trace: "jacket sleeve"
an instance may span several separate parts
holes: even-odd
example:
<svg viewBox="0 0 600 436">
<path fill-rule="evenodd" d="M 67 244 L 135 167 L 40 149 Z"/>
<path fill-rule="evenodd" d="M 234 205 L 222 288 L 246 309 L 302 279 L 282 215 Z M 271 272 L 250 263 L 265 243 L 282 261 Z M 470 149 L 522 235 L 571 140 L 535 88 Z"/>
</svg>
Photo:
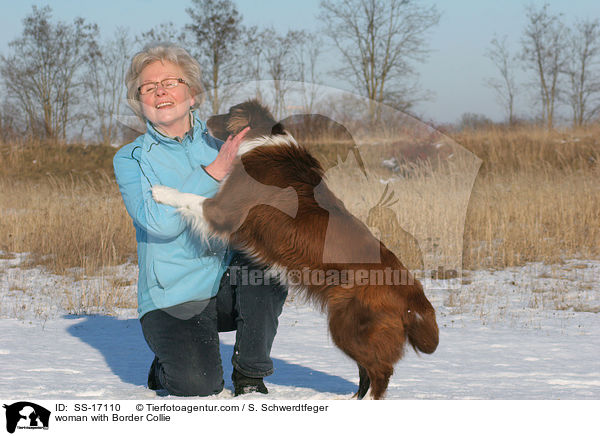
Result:
<svg viewBox="0 0 600 436">
<path fill-rule="evenodd" d="M 113 162 L 116 179 L 127 211 L 137 226 L 145 231 L 149 236 L 159 239 L 173 239 L 183 232 L 186 226 L 174 207 L 156 203 L 152 197 L 151 188 L 161 183 L 152 170 L 144 167 L 138 157 L 140 148 L 131 146 L 122 148 L 115 156 Z M 219 189 L 219 183 L 204 171 L 203 167 L 197 167 L 180 185 L 175 188 L 182 192 L 192 193 L 206 197 L 213 197 Z"/>
</svg>

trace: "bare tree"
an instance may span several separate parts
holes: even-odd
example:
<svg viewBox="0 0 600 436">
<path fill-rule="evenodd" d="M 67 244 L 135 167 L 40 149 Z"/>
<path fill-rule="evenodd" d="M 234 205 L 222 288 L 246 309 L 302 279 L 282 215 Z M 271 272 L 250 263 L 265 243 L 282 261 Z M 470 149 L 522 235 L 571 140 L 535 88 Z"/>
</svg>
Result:
<svg viewBox="0 0 600 436">
<path fill-rule="evenodd" d="M 11 102 L 6 100 L 0 104 L 0 142 L 6 143 L 23 135 L 23 120 L 19 111 L 15 111 Z"/>
<path fill-rule="evenodd" d="M 132 42 L 125 28 L 118 28 L 114 38 L 101 46 L 99 50 L 89 60 L 85 83 L 86 88 L 90 101 L 94 119 L 94 125 L 98 126 L 99 139 L 102 144 L 107 145 L 112 143 L 117 133 L 117 126 L 116 117 L 120 112 L 121 105 L 124 95 L 124 79 L 131 57 L 131 50 Z"/>
<path fill-rule="evenodd" d="M 160 43 L 176 43 L 182 46 L 184 46 L 186 42 L 185 26 L 177 26 L 172 22 L 164 22 L 141 34 L 135 37 L 135 44 L 141 48 L 145 46 Z"/>
<path fill-rule="evenodd" d="M 493 62 L 501 76 L 501 79 L 491 78 L 486 80 L 486 84 L 496 91 L 497 97 L 506 110 L 507 120 L 511 125 L 515 122 L 514 103 L 518 87 L 515 80 L 514 71 L 514 58 L 509 52 L 506 35 L 502 40 L 498 40 L 495 36 L 492 40 L 489 48 L 486 52 L 486 56 Z"/>
<path fill-rule="evenodd" d="M 567 30 L 561 20 L 561 15 L 552 15 L 549 11 L 549 5 L 545 4 L 537 10 L 534 6 L 528 6 L 526 10 L 527 24 L 521 41 L 522 47 L 521 58 L 526 69 L 534 72 L 539 88 L 542 110 L 542 116 L 548 128 L 553 129 L 556 106 L 560 96 L 560 79 L 566 66 L 566 52 Z"/>
<path fill-rule="evenodd" d="M 324 0 L 320 3 L 321 11 L 320 18 L 325 26 L 324 32 L 342 54 L 344 67 L 336 72 L 337 76 L 345 80 L 349 77 L 358 92 L 367 97 L 373 102 L 381 102 L 390 104 L 399 109 L 408 109 L 414 102 L 418 94 L 418 86 L 409 80 L 417 75 L 413 63 L 423 61 L 428 51 L 426 44 L 426 37 L 431 28 L 438 24 L 440 16 L 435 6 L 428 7 L 422 6 L 415 0 L 342 0 L 338 1 Z M 371 116 L 373 116 L 376 104 L 371 104 Z"/>
<path fill-rule="evenodd" d="M 249 61 L 245 63 L 245 75 L 248 79 L 256 81 L 256 86 L 255 97 L 263 102 L 263 93 L 259 81 L 263 79 L 263 71 L 264 67 L 263 62 L 266 44 L 269 38 L 269 33 L 265 29 L 259 32 L 257 27 L 253 26 L 245 33 L 245 37 L 243 42 L 245 58 Z"/>
<path fill-rule="evenodd" d="M 286 105 L 286 97 L 292 81 L 299 82 L 303 92 L 302 99 L 303 111 L 311 112 L 317 99 L 318 81 L 317 63 L 322 47 L 322 42 L 319 38 L 304 31 L 289 30 L 285 35 L 279 34 L 273 27 L 269 27 L 259 32 L 255 27 L 249 32 L 244 42 L 247 61 L 247 78 L 257 81 L 255 96 L 261 100 L 265 101 L 266 88 L 262 90 L 260 80 L 272 79 L 272 110 L 277 117 L 282 116 Z"/>
<path fill-rule="evenodd" d="M 211 104 L 213 113 L 218 113 L 223 102 L 230 98 L 229 94 L 234 93 L 235 87 L 227 86 L 241 79 L 241 69 L 235 55 L 241 44 L 239 35 L 244 32 L 242 18 L 232 0 L 192 0 L 192 7 L 185 9 L 194 24 L 187 24 L 185 29 L 193 34 L 195 46 L 194 52 L 204 69 L 203 80 L 207 93 L 207 97 Z M 228 95 L 223 95 L 222 92 L 228 92 Z"/>
<path fill-rule="evenodd" d="M 569 85 L 566 99 L 572 109 L 574 126 L 581 126 L 588 122 L 600 113 L 600 76 L 598 69 L 600 62 L 600 20 L 596 19 L 577 20 L 570 35 L 569 42 L 569 59 L 566 71 Z"/>
<path fill-rule="evenodd" d="M 312 113 L 317 100 L 317 94 L 319 88 L 317 84 L 320 80 L 317 68 L 319 58 L 322 52 L 323 42 L 318 36 L 311 34 L 306 34 L 305 38 L 296 45 L 295 56 L 297 69 L 298 79 L 301 83 L 303 91 L 303 105 L 306 113 Z"/>
<path fill-rule="evenodd" d="M 289 90 L 289 81 L 297 81 L 300 79 L 299 69 L 296 63 L 297 59 L 294 52 L 298 46 L 303 44 L 307 37 L 305 31 L 296 31 L 292 30 L 288 31 L 286 35 L 279 35 L 273 28 L 265 30 L 269 38 L 265 42 L 264 59 L 268 76 L 273 80 L 273 113 L 276 117 L 283 116 L 285 108 L 285 98 L 286 94 Z"/>
<path fill-rule="evenodd" d="M 82 114 L 73 114 L 72 109 L 77 104 L 82 86 L 81 70 L 90 53 L 95 51 L 98 28 L 95 24 L 86 23 L 83 18 L 76 18 L 72 24 L 51 21 L 51 8 L 47 6 L 40 9 L 34 6 L 31 13 L 23 21 L 24 28 L 21 37 L 10 42 L 9 46 L 13 54 L 7 57 L 1 56 L 0 73 L 3 77 L 5 88 L 15 100 L 20 109 L 26 114 L 28 129 L 32 135 L 54 139 L 66 139 L 68 127 L 81 118 Z"/>
</svg>

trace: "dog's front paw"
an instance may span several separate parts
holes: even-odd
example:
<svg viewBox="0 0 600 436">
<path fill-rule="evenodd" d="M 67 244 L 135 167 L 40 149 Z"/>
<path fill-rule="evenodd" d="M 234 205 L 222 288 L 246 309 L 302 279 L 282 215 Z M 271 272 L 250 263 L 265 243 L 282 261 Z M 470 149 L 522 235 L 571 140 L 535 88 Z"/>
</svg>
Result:
<svg viewBox="0 0 600 436">
<path fill-rule="evenodd" d="M 152 187 L 152 195 L 154 200 L 159 203 L 170 205 L 174 205 L 174 201 L 176 197 L 179 193 L 176 189 L 165 186 L 158 185 Z"/>
</svg>

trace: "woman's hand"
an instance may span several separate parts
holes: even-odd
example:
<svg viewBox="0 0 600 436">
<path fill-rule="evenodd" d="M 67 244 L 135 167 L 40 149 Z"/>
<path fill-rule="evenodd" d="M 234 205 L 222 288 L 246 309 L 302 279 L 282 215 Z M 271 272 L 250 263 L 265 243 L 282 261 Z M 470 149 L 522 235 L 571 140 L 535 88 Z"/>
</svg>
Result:
<svg viewBox="0 0 600 436">
<path fill-rule="evenodd" d="M 220 182 L 229 172 L 237 155 L 239 147 L 250 127 L 248 126 L 235 136 L 236 137 L 230 135 L 226 141 L 222 146 L 217 156 L 213 162 L 205 167 L 206 172 Z"/>
</svg>

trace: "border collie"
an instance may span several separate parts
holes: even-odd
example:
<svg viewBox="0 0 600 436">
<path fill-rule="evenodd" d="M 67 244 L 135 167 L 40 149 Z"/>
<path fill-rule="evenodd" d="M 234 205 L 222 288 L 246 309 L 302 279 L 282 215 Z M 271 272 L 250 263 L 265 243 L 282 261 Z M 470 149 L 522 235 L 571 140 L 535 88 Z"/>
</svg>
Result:
<svg viewBox="0 0 600 436">
<path fill-rule="evenodd" d="M 407 340 L 416 351 L 433 354 L 440 340 L 434 309 L 424 294 L 422 286 L 391 251 L 371 233 L 368 227 L 351 214 L 344 205 L 327 187 L 322 166 L 259 102 L 252 100 L 231 107 L 228 113 L 211 117 L 207 124 L 212 134 L 223 139 L 250 126 L 232 169 L 213 198 L 207 198 L 156 185 L 152 190 L 155 201 L 175 207 L 197 235 L 202 238 L 217 237 L 249 255 L 263 265 L 281 273 L 302 270 L 309 279 L 293 283 L 307 299 L 315 303 L 327 314 L 329 330 L 334 343 L 358 364 L 360 382 L 355 398 L 361 399 L 367 395 L 374 399 L 383 398 L 396 362 L 401 358 Z"/>
</svg>

